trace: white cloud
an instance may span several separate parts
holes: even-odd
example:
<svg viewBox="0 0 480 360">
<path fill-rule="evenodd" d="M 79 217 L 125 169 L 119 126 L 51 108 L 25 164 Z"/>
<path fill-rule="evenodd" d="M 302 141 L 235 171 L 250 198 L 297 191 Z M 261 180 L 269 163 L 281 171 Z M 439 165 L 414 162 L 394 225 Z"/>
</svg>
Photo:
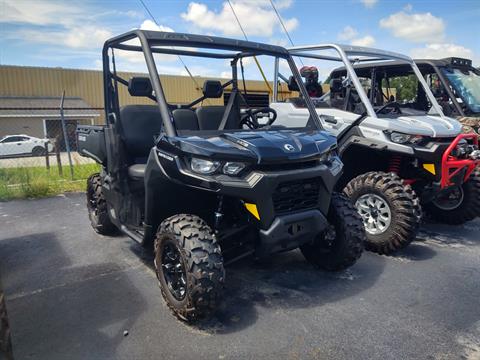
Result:
<svg viewBox="0 0 480 360">
<path fill-rule="evenodd" d="M 3 11 L 0 12 L 0 23 L 16 23 L 24 25 L 20 30 L 6 34 L 9 39 L 21 40 L 33 43 L 40 43 L 54 45 L 74 49 L 95 49 L 101 47 L 106 39 L 112 36 L 110 30 L 105 27 L 100 23 L 85 19 L 90 15 L 89 9 L 73 4 L 64 4 L 56 1 L 36 0 L 24 0 L 20 1 L 10 0 L 3 0 Z"/>
<path fill-rule="evenodd" d="M 94 26 L 88 26 L 84 27 L 77 27 L 71 28 L 69 32 L 65 34 L 64 44 L 69 47 L 76 48 L 87 48 L 98 47 L 102 46 L 105 41 L 112 36 L 112 33 L 107 29 Z"/>
<path fill-rule="evenodd" d="M 366 8 L 373 8 L 376 4 L 379 1 L 377 0 L 360 0 Z"/>
<path fill-rule="evenodd" d="M 278 46 L 287 47 L 291 46 L 291 45 L 286 38 L 270 38 L 268 41 L 269 44 L 277 45 Z"/>
<path fill-rule="evenodd" d="M 171 28 L 160 24 L 160 25 L 155 24 L 152 20 L 148 20 L 148 19 L 143 21 L 140 27 L 140 29 L 144 30 L 159 31 L 169 32 L 173 32 L 175 31 Z"/>
<path fill-rule="evenodd" d="M 84 13 L 83 9 L 71 3 L 64 3 L 41 0 L 24 0 L 20 1 L 16 0 L 3 0 L 2 9 L 0 12 L 0 22 L 11 23 L 20 23 L 36 25 L 68 24 L 77 19 Z"/>
<path fill-rule="evenodd" d="M 375 41 L 374 37 L 370 35 L 366 35 L 362 37 L 359 37 L 359 32 L 354 28 L 350 26 L 346 26 L 337 36 L 338 39 L 344 41 L 349 41 L 351 45 L 369 47 L 374 45 Z"/>
<path fill-rule="evenodd" d="M 15 36 L 30 42 L 64 46 L 75 49 L 91 49 L 101 47 L 103 44 L 112 34 L 109 30 L 91 25 L 88 25 L 83 27 L 73 27 L 63 31 L 49 31 L 27 30 L 21 30 L 17 32 Z"/>
<path fill-rule="evenodd" d="M 98 70 L 102 70 L 103 68 L 103 61 L 99 59 L 96 59 L 94 62 L 94 69 Z"/>
<path fill-rule="evenodd" d="M 293 1 L 294 0 L 276 0 L 275 2 L 274 0 L 275 6 L 278 9 L 284 9 L 288 8 L 292 5 Z M 257 1 L 257 3 L 267 3 L 266 6 L 270 5 L 270 1 L 268 0 L 259 0 L 261 1 Z"/>
<path fill-rule="evenodd" d="M 414 42 L 434 42 L 443 41 L 445 29 L 445 24 L 442 18 L 437 17 L 428 12 L 426 13 L 418 13 L 410 14 L 403 11 L 401 11 L 380 20 L 380 27 L 391 31 L 394 36 L 403 39 Z"/>
<path fill-rule="evenodd" d="M 190 2 L 186 12 L 181 14 L 182 19 L 191 23 L 201 29 L 213 31 L 218 31 L 229 36 L 240 36 L 242 33 L 237 23 L 234 15 L 228 3 L 224 2 L 220 11 L 212 10 L 205 3 Z M 269 1 L 258 1 L 254 2 L 238 1 L 231 1 L 232 5 L 247 35 L 272 36 L 276 28 L 280 29 L 280 25 L 277 17 L 271 6 Z M 295 18 L 285 18 L 283 21 L 288 31 L 291 31 L 298 27 L 299 21 Z M 288 8 L 291 4 L 290 0 L 276 2 L 276 8 Z"/>
<path fill-rule="evenodd" d="M 411 57 L 420 59 L 425 58 L 433 58 L 456 57 L 473 58 L 474 54 L 472 50 L 464 47 L 463 46 L 450 43 L 431 43 L 422 48 L 418 48 L 412 49 L 411 53 Z"/>
<path fill-rule="evenodd" d="M 222 71 L 220 75 L 220 78 L 227 78 L 227 79 L 231 78 L 232 74 L 232 72 L 230 71 Z"/>
<path fill-rule="evenodd" d="M 346 26 L 338 35 L 338 39 L 344 41 L 350 40 L 354 38 L 358 35 L 358 31 L 352 27 L 350 26 Z"/>
<path fill-rule="evenodd" d="M 360 38 L 352 39 L 351 44 L 352 45 L 359 46 L 370 47 L 374 45 L 375 44 L 375 40 L 373 36 L 367 35 L 365 36 Z"/>
<path fill-rule="evenodd" d="M 145 66 L 145 58 L 143 52 L 127 51 L 123 51 L 119 50 L 121 51 L 117 51 L 119 58 L 131 63 L 136 64 L 139 66 Z M 158 25 L 151 20 L 146 19 L 142 22 L 139 29 L 143 30 L 158 31 L 171 32 L 175 32 L 172 28 L 162 25 Z M 154 58 L 159 62 L 159 61 L 163 62 L 164 61 L 170 62 L 177 61 L 178 57 L 174 55 L 162 54 L 154 54 Z M 140 42 L 138 38 L 135 38 L 124 43 L 126 44 L 136 46 L 140 46 Z"/>
</svg>

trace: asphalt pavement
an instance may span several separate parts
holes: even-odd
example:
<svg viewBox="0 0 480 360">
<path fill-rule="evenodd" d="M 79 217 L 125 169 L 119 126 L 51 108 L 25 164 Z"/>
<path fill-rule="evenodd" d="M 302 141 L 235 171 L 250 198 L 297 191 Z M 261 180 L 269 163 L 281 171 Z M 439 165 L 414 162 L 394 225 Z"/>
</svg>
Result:
<svg viewBox="0 0 480 360">
<path fill-rule="evenodd" d="M 298 251 L 277 255 L 262 264 L 248 259 L 227 268 L 225 301 L 214 318 L 192 326 L 185 325 L 171 314 L 160 295 L 152 265 L 152 255 L 124 236 L 106 237 L 97 234 L 89 227 L 84 194 L 68 194 L 51 198 L 0 203 L 0 275 L 5 293 L 15 359 L 325 359 L 480 359 L 480 219 L 460 227 L 426 224 L 417 241 L 395 256 L 381 256 L 366 252 L 354 267 L 339 273 L 329 273 L 316 270 L 306 262 Z"/>
</svg>

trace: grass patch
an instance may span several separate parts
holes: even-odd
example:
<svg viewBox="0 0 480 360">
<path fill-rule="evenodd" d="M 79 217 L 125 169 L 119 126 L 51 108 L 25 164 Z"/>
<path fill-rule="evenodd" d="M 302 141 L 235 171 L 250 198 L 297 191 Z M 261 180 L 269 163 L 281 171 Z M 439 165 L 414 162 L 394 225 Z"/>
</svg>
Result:
<svg viewBox="0 0 480 360">
<path fill-rule="evenodd" d="M 82 165 L 75 165 L 72 179 L 69 166 L 62 166 L 63 175 L 60 175 L 56 166 L 52 167 L 49 171 L 44 167 L 0 168 L 0 201 L 24 198 L 36 198 L 56 195 L 64 192 L 81 191 L 85 191 L 86 183 L 86 179 L 92 174 L 100 170 L 99 164 L 86 164 Z"/>
</svg>

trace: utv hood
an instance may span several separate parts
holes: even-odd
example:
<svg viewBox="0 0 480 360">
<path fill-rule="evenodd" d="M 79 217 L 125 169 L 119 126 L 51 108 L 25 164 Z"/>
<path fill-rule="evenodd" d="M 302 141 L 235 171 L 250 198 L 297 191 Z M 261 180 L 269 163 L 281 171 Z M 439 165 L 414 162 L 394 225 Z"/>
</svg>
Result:
<svg viewBox="0 0 480 360">
<path fill-rule="evenodd" d="M 256 163 L 274 163 L 292 161 L 300 161 L 318 157 L 318 155 L 336 146 L 336 141 L 335 137 L 325 132 L 309 130 L 272 130 L 270 131 L 245 131 L 225 133 L 214 136 L 204 136 L 180 137 L 176 139 L 179 143 L 182 152 L 193 155 L 203 156 L 210 159 L 233 160 L 241 160 Z"/>
<path fill-rule="evenodd" d="M 418 115 L 412 116 L 401 116 L 393 118 L 388 118 L 368 119 L 371 121 L 364 121 L 371 126 L 382 130 L 386 128 L 392 131 L 415 135 L 420 135 L 434 137 L 453 137 L 459 134 L 462 128 L 460 123 L 456 120 L 452 118 L 427 115 Z"/>
</svg>

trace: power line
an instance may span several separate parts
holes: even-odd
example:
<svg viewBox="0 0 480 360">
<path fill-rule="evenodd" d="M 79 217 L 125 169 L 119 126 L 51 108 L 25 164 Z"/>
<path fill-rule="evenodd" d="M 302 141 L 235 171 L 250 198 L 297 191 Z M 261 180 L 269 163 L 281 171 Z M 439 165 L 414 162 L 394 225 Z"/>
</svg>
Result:
<svg viewBox="0 0 480 360">
<path fill-rule="evenodd" d="M 294 46 L 295 46 L 291 37 L 277 9 L 274 4 L 273 0 L 270 0 L 271 5 L 273 9 L 276 14 L 279 21 L 285 33 L 288 38 L 291 45 Z M 299 59 L 303 66 L 304 64 L 301 58 L 299 58 Z"/>
<path fill-rule="evenodd" d="M 239 20 L 233 7 L 230 0 L 227 0 L 229 5 L 236 20 L 246 40 L 249 41 L 247 36 L 242 26 L 240 21 Z"/>
<path fill-rule="evenodd" d="M 262 77 L 268 88 L 270 93 L 272 93 L 272 90 L 270 85 L 267 79 L 259 62 L 256 56 L 253 56 L 253 57 Z M 249 41 L 247 36 L 236 13 L 230 0 L 227 0 L 228 3 L 237 22 L 245 38 L 245 40 Z"/>
<path fill-rule="evenodd" d="M 182 64 L 187 73 L 194 83 L 198 91 L 200 88 L 200 87 L 185 63 L 180 55 L 177 55 L 178 59 Z M 156 19 L 147 6 L 144 2 L 143 0 L 139 0 L 139 1 L 152 19 L 157 26 L 159 26 L 159 25 Z"/>
</svg>

